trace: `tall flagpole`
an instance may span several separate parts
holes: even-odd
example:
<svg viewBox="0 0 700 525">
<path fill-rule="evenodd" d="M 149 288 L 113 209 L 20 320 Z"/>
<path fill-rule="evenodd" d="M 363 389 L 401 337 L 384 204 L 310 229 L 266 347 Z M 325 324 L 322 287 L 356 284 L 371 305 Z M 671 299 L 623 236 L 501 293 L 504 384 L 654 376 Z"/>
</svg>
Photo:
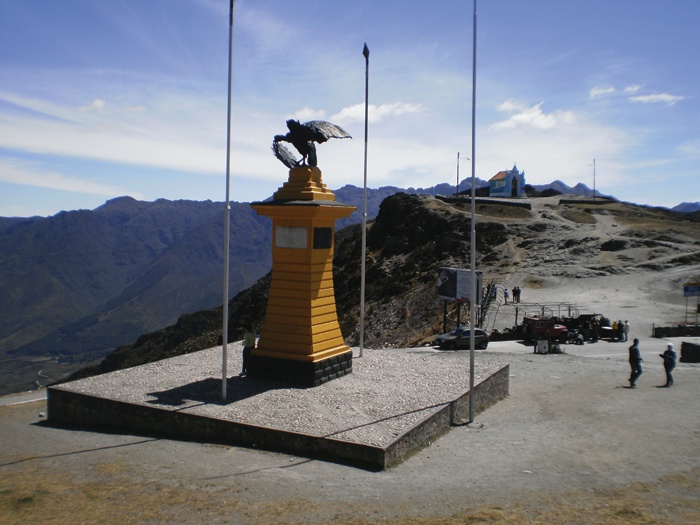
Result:
<svg viewBox="0 0 700 525">
<path fill-rule="evenodd" d="M 233 28 L 234 0 L 230 0 L 229 23 L 228 73 L 227 131 L 227 135 L 226 142 L 227 146 L 226 157 L 226 185 L 225 208 L 224 235 L 224 261 L 223 284 L 223 311 L 222 344 L 222 400 L 226 402 L 227 396 L 227 372 L 228 328 L 229 279 L 230 249 L 230 161 L 231 139 L 231 106 L 232 72 Z"/>
<path fill-rule="evenodd" d="M 470 247 L 471 280 L 470 309 L 470 385 L 469 408 L 469 423 L 474 422 L 474 404 L 475 390 L 474 386 L 475 346 L 475 321 L 476 299 L 478 292 L 476 289 L 476 265 L 475 246 L 476 242 L 475 219 L 475 161 L 476 157 L 475 144 L 475 116 L 476 94 L 476 64 L 477 0 L 474 0 L 473 29 L 473 61 L 472 104 L 472 152 L 471 156 L 472 164 L 471 189 L 471 224 Z"/>
<path fill-rule="evenodd" d="M 365 89 L 365 118 L 364 141 L 364 178 L 362 226 L 362 242 L 361 279 L 360 320 L 359 356 L 362 357 L 364 348 L 365 306 L 365 281 L 366 259 L 366 232 L 367 210 L 367 162 L 368 140 L 368 96 L 369 74 L 369 57 L 370 53 L 366 43 L 364 43 L 363 54 L 366 62 Z"/>
</svg>

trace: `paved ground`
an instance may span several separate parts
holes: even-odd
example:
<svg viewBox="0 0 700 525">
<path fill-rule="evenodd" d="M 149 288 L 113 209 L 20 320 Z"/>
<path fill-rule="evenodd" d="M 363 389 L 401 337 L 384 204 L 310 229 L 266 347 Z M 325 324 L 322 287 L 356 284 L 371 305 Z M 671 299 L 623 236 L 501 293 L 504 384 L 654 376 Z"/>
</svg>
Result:
<svg viewBox="0 0 700 525">
<path fill-rule="evenodd" d="M 453 429 L 393 469 L 376 473 L 339 465 L 248 449 L 53 428 L 42 423 L 43 402 L 0 407 L 0 523 L 52 522 L 74 523 L 78 514 L 84 523 L 339 523 L 697 523 L 700 509 L 700 411 L 696 410 L 700 386 L 700 364 L 679 364 L 674 389 L 655 388 L 665 382 L 659 354 L 665 341 L 643 339 L 642 346 L 646 367 L 636 390 L 627 389 L 626 351 L 617 343 L 600 343 L 574 349 L 606 357 L 585 357 L 571 354 L 539 355 L 516 343 L 493 343 L 488 351 L 477 353 L 477 360 L 503 360 L 511 364 L 511 396 L 480 414 L 475 425 Z"/>
</svg>

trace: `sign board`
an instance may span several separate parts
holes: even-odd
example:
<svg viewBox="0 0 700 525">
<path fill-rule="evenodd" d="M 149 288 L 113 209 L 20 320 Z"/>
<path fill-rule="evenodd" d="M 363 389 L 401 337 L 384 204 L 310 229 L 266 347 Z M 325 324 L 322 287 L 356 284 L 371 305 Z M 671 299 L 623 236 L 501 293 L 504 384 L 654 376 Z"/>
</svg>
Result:
<svg viewBox="0 0 700 525">
<path fill-rule="evenodd" d="M 451 268 L 440 268 L 438 280 L 438 298 L 451 301 L 457 301 L 468 302 L 471 297 L 471 270 Z M 477 270 L 476 275 L 476 304 L 481 304 L 481 294 L 483 279 L 483 272 Z"/>
<path fill-rule="evenodd" d="M 277 226 L 275 233 L 275 246 L 278 248 L 288 248 L 307 249 L 307 242 L 308 235 L 307 228 L 299 227 Z"/>
<path fill-rule="evenodd" d="M 684 297 L 687 297 L 700 296 L 700 283 L 686 283 L 688 284 L 684 284 Z"/>
</svg>

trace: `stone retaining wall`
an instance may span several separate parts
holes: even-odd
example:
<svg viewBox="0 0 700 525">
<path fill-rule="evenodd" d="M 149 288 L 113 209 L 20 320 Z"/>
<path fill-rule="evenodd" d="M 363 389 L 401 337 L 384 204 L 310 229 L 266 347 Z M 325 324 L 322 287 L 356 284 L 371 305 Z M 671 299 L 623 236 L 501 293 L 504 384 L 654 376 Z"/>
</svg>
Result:
<svg viewBox="0 0 700 525">
<path fill-rule="evenodd" d="M 700 345 L 688 342 L 682 342 L 681 347 L 680 362 L 689 363 L 700 363 Z"/>
<path fill-rule="evenodd" d="M 675 326 L 658 327 L 654 327 L 653 332 L 653 337 L 658 338 L 681 337 L 685 336 L 688 337 L 700 337 L 700 325 L 673 325 Z"/>
<path fill-rule="evenodd" d="M 452 426 L 467 423 L 469 416 L 469 403 L 470 393 L 467 392 L 449 404 L 444 406 L 440 411 L 415 426 L 388 446 L 385 450 L 384 467 L 389 467 L 399 463 L 410 453 L 446 431 Z M 509 392 L 509 365 L 505 365 L 496 372 L 479 383 L 475 387 L 474 412 L 478 413 L 508 396 Z"/>
</svg>

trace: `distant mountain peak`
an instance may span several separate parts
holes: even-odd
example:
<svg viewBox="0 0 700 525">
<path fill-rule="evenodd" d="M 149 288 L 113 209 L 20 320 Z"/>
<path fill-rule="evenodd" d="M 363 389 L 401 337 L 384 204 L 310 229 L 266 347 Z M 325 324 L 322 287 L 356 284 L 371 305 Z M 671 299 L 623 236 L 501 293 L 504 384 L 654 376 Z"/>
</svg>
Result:
<svg viewBox="0 0 700 525">
<path fill-rule="evenodd" d="M 695 212 L 700 210 L 700 202 L 684 202 L 670 209 L 679 212 L 688 213 Z"/>
<path fill-rule="evenodd" d="M 95 211 L 102 211 L 116 209 L 122 210 L 125 209 L 130 209 L 136 206 L 143 204 L 143 201 L 139 201 L 134 198 L 130 196 L 122 196 L 114 198 L 108 200 L 103 204 L 95 209 Z"/>
</svg>

